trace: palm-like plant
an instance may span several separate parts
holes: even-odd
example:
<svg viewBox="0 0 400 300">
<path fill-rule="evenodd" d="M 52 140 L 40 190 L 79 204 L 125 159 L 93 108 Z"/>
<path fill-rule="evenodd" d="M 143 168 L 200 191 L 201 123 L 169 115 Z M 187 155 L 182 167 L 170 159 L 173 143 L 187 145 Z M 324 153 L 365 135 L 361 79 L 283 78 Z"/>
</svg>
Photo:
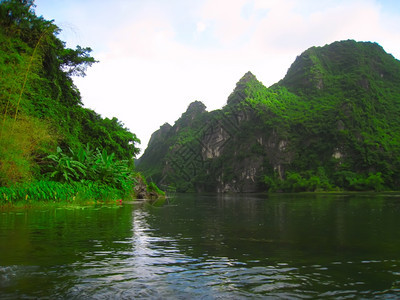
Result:
<svg viewBox="0 0 400 300">
<path fill-rule="evenodd" d="M 100 182 L 119 188 L 123 187 L 124 182 L 131 181 L 131 171 L 129 170 L 127 161 L 123 160 L 119 161 L 114 159 L 115 157 L 114 153 L 108 154 L 106 150 L 101 151 L 97 148 L 97 159 L 95 163 L 96 173 Z"/>
<path fill-rule="evenodd" d="M 76 151 L 74 151 L 70 149 L 71 157 L 73 160 L 77 161 L 86 166 L 86 172 L 85 179 L 93 181 L 96 181 L 98 176 L 97 176 L 95 167 L 97 158 L 96 157 L 95 152 L 96 151 L 91 148 L 89 144 L 88 143 L 85 147 L 81 147 Z"/>
<path fill-rule="evenodd" d="M 87 185 L 97 184 L 129 193 L 133 189 L 133 185 L 136 181 L 133 176 L 133 173 L 126 160 L 116 160 L 114 153 L 109 154 L 104 148 L 101 152 L 97 147 L 94 151 L 88 145 L 75 151 L 70 149 L 69 155 L 64 154 L 61 148 L 57 147 L 57 153 L 46 157 L 53 162 L 50 164 L 50 178 L 57 181 L 70 183 L 76 181 L 84 182 Z"/>
<path fill-rule="evenodd" d="M 57 146 L 57 153 L 47 156 L 48 159 L 52 161 L 51 167 L 53 170 L 49 176 L 57 181 L 64 182 L 69 182 L 78 181 L 82 179 L 86 176 L 86 172 L 87 168 L 84 164 L 70 157 L 63 153 L 61 148 Z"/>
</svg>

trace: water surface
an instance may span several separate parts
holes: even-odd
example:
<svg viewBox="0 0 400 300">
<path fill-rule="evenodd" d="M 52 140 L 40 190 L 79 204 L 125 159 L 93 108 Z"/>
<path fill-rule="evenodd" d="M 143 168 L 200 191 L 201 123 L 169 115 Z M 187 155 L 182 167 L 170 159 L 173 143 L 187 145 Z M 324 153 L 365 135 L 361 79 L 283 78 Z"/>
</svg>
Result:
<svg viewBox="0 0 400 300">
<path fill-rule="evenodd" d="M 88 207 L 76 209 L 52 208 L 0 211 L 0 299 L 24 299 L 127 299 L 138 298 L 161 299 L 212 299 L 271 298 L 294 299 L 325 298 L 400 298 L 400 194 L 387 194 L 344 194 L 244 195 L 179 195 L 160 206 L 127 203 L 120 206 Z"/>
</svg>

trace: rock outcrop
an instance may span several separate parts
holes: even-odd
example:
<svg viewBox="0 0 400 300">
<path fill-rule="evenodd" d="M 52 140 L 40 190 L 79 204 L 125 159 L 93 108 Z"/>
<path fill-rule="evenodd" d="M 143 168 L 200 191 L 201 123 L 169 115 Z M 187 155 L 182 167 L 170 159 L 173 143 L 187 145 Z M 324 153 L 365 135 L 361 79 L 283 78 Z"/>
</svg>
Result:
<svg viewBox="0 0 400 300">
<path fill-rule="evenodd" d="M 146 183 L 141 176 L 138 176 L 134 179 L 136 179 L 136 183 L 134 189 L 136 199 L 145 200 L 153 200 L 158 199 L 160 195 L 158 194 L 154 191 L 148 191 L 148 187 Z"/>
</svg>

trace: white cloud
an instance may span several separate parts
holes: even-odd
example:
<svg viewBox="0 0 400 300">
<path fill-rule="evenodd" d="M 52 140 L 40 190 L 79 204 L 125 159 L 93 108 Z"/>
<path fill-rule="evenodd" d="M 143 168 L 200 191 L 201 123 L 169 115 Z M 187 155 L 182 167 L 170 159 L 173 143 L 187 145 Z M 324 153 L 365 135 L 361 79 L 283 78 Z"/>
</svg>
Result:
<svg viewBox="0 0 400 300">
<path fill-rule="evenodd" d="M 197 22 L 196 26 L 198 34 L 199 33 L 200 33 L 206 30 L 207 27 L 205 23 L 201 22 Z"/>
<path fill-rule="evenodd" d="M 241 14 L 243 8 L 247 0 L 237 0 L 233 1 L 225 0 L 206 0 L 200 12 L 199 13 L 202 18 L 206 20 L 211 20 L 215 23 L 214 32 L 219 41 L 224 45 L 228 45 L 233 43 L 247 31 L 249 23 Z"/>
</svg>

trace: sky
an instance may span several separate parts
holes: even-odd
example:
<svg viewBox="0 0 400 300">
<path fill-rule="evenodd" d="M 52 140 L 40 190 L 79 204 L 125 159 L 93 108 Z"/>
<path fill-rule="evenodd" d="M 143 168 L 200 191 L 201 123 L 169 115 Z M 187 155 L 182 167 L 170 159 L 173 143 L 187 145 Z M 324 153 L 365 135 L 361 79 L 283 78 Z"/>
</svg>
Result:
<svg viewBox="0 0 400 300">
<path fill-rule="evenodd" d="M 201 100 L 209 111 L 222 108 L 237 82 L 247 71 L 251 71 L 265 86 L 270 86 L 283 78 L 296 57 L 311 46 L 322 46 L 341 40 L 371 41 L 379 44 L 396 58 L 400 59 L 400 1 L 395 0 L 93 0 L 36 0 L 36 14 L 54 22 L 62 31 L 58 37 L 71 49 L 77 45 L 93 48 L 92 56 L 99 61 L 88 70 L 85 78 L 77 77 L 73 79 L 81 93 L 83 105 L 108 118 L 116 117 L 141 140 L 142 155 L 153 132 L 166 122 L 173 124 L 194 100 Z"/>
</svg>

